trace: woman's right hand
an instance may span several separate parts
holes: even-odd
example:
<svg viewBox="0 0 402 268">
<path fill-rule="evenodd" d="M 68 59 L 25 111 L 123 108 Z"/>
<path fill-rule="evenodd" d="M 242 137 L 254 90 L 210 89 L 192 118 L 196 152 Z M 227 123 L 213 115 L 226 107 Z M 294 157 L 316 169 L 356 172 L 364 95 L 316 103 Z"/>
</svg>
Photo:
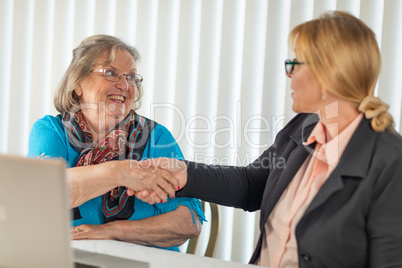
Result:
<svg viewBox="0 0 402 268">
<path fill-rule="evenodd" d="M 125 186 L 128 190 L 128 194 L 131 195 L 138 192 L 144 192 L 153 193 L 151 198 L 147 198 L 147 200 L 142 199 L 142 200 L 151 204 L 158 202 L 166 202 L 168 197 L 174 198 L 176 189 L 180 187 L 179 179 L 167 169 L 160 168 L 153 162 L 148 162 L 144 163 L 133 160 L 126 160 L 122 161 L 116 161 L 115 164 L 119 164 L 119 167 L 115 167 L 117 173 L 118 171 L 122 179 L 121 186 Z M 108 162 L 113 163 L 114 161 Z"/>
<path fill-rule="evenodd" d="M 150 193 L 152 198 L 145 199 L 145 198 L 140 199 L 151 204 L 158 202 L 166 202 L 169 195 L 173 199 L 176 190 L 180 184 L 179 180 L 167 170 L 162 169 L 155 166 L 139 164 L 140 162 L 133 160 L 124 160 L 120 161 L 111 161 L 95 165 L 75 167 L 67 169 L 67 179 L 69 184 L 71 199 L 71 208 L 77 207 L 87 201 L 104 194 L 119 186 L 124 186 L 129 189 L 128 194 L 132 195 L 137 192 L 146 191 Z"/>
<path fill-rule="evenodd" d="M 185 186 L 187 182 L 187 166 L 185 162 L 176 159 L 168 158 L 158 158 L 154 159 L 148 159 L 144 161 L 137 162 L 139 166 L 141 166 L 145 169 L 151 169 L 153 174 L 149 177 L 158 181 L 162 180 L 170 184 L 171 186 L 164 184 L 167 188 L 163 190 L 170 193 L 173 186 L 174 191 L 179 190 Z M 161 192 L 144 190 L 140 191 L 136 191 L 131 188 L 128 190 L 128 194 L 131 195 L 135 194 L 137 198 L 141 199 L 141 200 L 150 204 L 167 201 L 163 198 L 161 198 Z M 174 198 L 174 193 L 173 196 L 169 194 L 170 198 Z M 159 187 L 163 184 L 158 183 Z"/>
</svg>

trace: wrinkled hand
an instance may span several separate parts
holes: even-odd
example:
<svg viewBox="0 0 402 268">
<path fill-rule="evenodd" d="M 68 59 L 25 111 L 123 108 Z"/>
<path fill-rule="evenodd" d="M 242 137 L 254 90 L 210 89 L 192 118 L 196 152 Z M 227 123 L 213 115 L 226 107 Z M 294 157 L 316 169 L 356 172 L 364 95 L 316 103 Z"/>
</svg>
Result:
<svg viewBox="0 0 402 268">
<path fill-rule="evenodd" d="M 154 174 L 160 179 L 162 178 L 168 182 L 175 181 L 177 184 L 170 184 L 175 190 L 179 190 L 185 186 L 187 182 L 187 167 L 185 162 L 176 159 L 168 158 L 158 158 L 154 159 L 146 159 L 148 160 L 138 162 L 138 165 L 146 169 L 153 169 Z M 151 204 L 161 202 L 165 200 L 160 198 L 160 194 L 154 191 L 143 190 L 141 191 L 135 191 L 128 189 L 127 193 L 130 195 L 134 195 L 135 194 L 137 198 L 143 201 Z M 169 197 L 174 198 L 174 195 Z"/>
<path fill-rule="evenodd" d="M 105 225 L 90 225 L 84 224 L 79 226 L 73 227 L 71 229 L 71 235 L 73 240 L 78 240 L 91 239 L 96 240 L 107 239 L 111 240 L 114 239 L 111 233 L 106 227 Z"/>
<path fill-rule="evenodd" d="M 153 194 L 149 195 L 153 198 L 139 198 L 142 200 L 151 204 L 158 202 L 166 202 L 168 197 L 174 198 L 176 189 L 179 188 L 179 182 L 177 178 L 171 174 L 168 170 L 162 169 L 152 165 L 144 165 L 143 163 L 132 160 L 127 160 L 131 162 L 129 162 L 125 163 L 126 167 L 119 170 L 124 178 L 124 182 L 125 183 L 121 184 L 129 189 L 127 192 L 130 196 L 137 192 L 145 191 Z M 131 166 L 127 167 L 127 163 Z"/>
</svg>

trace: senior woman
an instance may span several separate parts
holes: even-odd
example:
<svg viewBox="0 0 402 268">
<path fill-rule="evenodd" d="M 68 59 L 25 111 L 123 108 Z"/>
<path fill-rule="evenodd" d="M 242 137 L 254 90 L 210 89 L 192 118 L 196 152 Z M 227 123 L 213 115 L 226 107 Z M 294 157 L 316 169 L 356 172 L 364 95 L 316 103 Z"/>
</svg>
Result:
<svg viewBox="0 0 402 268">
<path fill-rule="evenodd" d="M 360 20 L 345 12 L 329 12 L 316 19 L 296 26 L 290 33 L 290 40 L 297 58 L 285 61 L 286 73 L 291 80 L 293 104 L 292 108 L 297 114 L 278 134 L 274 143 L 256 161 L 245 167 L 215 166 L 177 161 L 170 159 L 159 159 L 152 163 L 170 170 L 182 188 L 176 195 L 196 197 L 224 205 L 236 207 L 249 211 L 261 210 L 260 225 L 261 234 L 250 262 L 271 268 L 286 267 L 402 267 L 402 203 L 400 198 L 402 191 L 402 138 L 394 132 L 392 116 L 387 112 L 388 106 L 372 95 L 380 72 L 381 57 L 374 33 Z M 136 195 L 152 203 L 157 197 L 144 191 Z M 282 161 L 272 161 L 272 155 L 277 159 Z M 143 165 L 152 164 L 148 159 Z"/>
<path fill-rule="evenodd" d="M 201 222 L 205 220 L 199 200 L 190 198 L 174 198 L 174 188 L 161 186 L 166 185 L 165 181 L 153 182 L 145 177 L 147 170 L 137 166 L 135 160 L 165 156 L 182 159 L 181 151 L 171 134 L 165 127 L 136 113 L 135 109 L 142 94 L 142 78 L 137 72 L 138 51 L 115 37 L 103 35 L 97 35 L 86 38 L 73 52 L 73 58 L 62 80 L 54 101 L 56 109 L 61 113 L 57 116 L 45 116 L 33 125 L 29 142 L 29 156 L 43 158 L 62 158 L 68 163 L 67 176 L 71 197 L 71 205 L 73 209 L 72 234 L 74 239 L 114 239 L 144 245 L 167 248 L 178 251 L 177 247 L 190 238 L 199 235 Z M 161 203 L 153 205 L 143 202 L 128 194 L 126 186 L 134 190 L 157 190 L 161 197 Z"/>
</svg>

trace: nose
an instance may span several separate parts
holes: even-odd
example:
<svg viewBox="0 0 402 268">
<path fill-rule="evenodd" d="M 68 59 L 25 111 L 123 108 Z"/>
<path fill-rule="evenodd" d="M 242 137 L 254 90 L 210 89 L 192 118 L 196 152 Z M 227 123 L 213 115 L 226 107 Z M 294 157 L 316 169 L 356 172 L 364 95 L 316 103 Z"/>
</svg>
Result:
<svg viewBox="0 0 402 268">
<path fill-rule="evenodd" d="M 290 73 L 291 74 L 287 73 L 286 76 L 290 78 L 291 78 L 292 74 Z"/>
<path fill-rule="evenodd" d="M 127 91 L 128 90 L 130 85 L 128 83 L 127 78 L 124 74 L 121 79 L 117 82 L 116 86 L 123 91 Z"/>
</svg>

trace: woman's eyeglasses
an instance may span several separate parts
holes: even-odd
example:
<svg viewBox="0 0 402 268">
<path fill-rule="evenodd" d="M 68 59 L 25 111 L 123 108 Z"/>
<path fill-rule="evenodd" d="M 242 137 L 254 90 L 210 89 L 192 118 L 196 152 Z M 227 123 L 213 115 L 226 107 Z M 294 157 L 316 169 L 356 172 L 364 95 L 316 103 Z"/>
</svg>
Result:
<svg viewBox="0 0 402 268">
<path fill-rule="evenodd" d="M 301 65 L 305 64 L 304 62 L 300 62 L 296 60 L 296 57 L 293 61 L 289 60 L 290 59 L 285 60 L 284 65 L 285 63 L 285 70 L 287 75 L 293 74 L 292 73 L 294 70 L 294 66 L 297 65 Z"/>
<path fill-rule="evenodd" d="M 102 73 L 104 78 L 109 81 L 113 82 L 117 82 L 121 80 L 123 76 L 126 76 L 126 79 L 129 85 L 136 87 L 140 87 L 142 82 L 143 82 L 143 78 L 141 75 L 137 74 L 130 73 L 128 74 L 124 74 L 119 70 L 112 68 L 106 68 L 102 69 L 93 69 L 92 72 L 98 73 Z"/>
</svg>

